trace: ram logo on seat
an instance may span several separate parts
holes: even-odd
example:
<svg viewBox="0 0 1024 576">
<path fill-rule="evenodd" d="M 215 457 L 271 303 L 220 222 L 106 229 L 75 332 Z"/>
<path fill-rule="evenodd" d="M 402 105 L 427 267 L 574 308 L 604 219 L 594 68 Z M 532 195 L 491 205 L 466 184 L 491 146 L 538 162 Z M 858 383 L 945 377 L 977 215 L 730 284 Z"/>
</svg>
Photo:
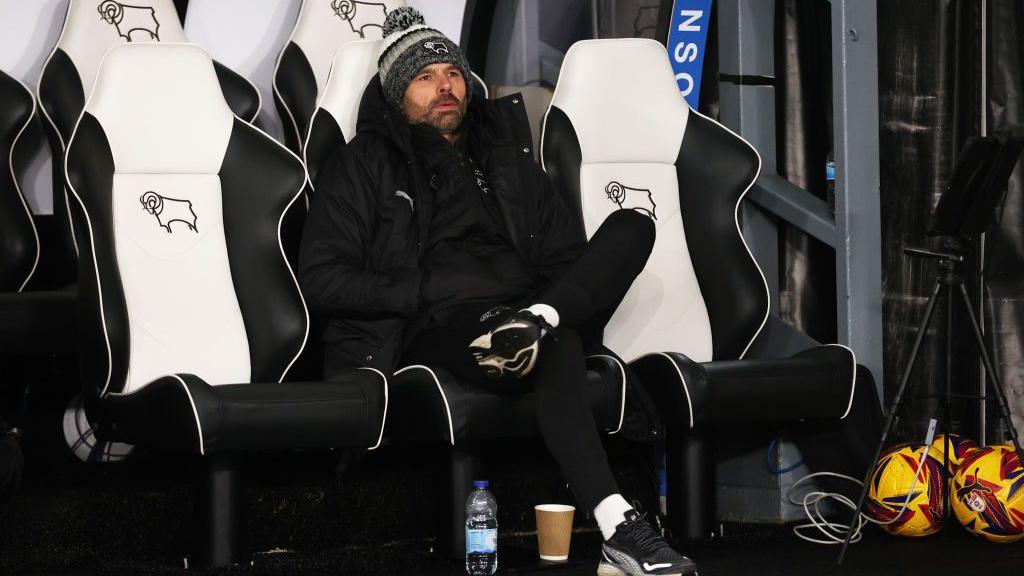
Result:
<svg viewBox="0 0 1024 576">
<path fill-rule="evenodd" d="M 335 15 L 348 22 L 354 32 L 362 38 L 366 38 L 364 29 L 375 27 L 383 30 L 383 24 L 388 14 L 386 6 L 382 3 L 370 2 L 365 2 L 358 0 L 332 0 L 331 7 Z"/>
<path fill-rule="evenodd" d="M 646 214 L 653 219 L 657 220 L 656 213 L 656 205 L 653 199 L 653 195 L 649 189 L 642 189 L 625 186 L 615 180 L 606 185 L 605 190 L 607 197 L 618 205 L 620 209 L 632 209 Z"/>
<path fill-rule="evenodd" d="M 97 7 L 102 20 L 115 27 L 119 35 L 129 42 L 136 40 L 160 40 L 158 32 L 160 25 L 156 17 L 154 8 L 122 4 L 114 0 L 105 0 Z M 133 34 L 141 33 L 142 36 L 133 38 Z"/>
<path fill-rule="evenodd" d="M 165 229 L 168 233 L 172 233 L 171 224 L 175 222 L 182 222 L 192 231 L 197 232 L 197 217 L 190 201 L 164 197 L 152 191 L 147 191 L 139 200 L 146 211 L 155 216 L 159 225 Z"/>
</svg>

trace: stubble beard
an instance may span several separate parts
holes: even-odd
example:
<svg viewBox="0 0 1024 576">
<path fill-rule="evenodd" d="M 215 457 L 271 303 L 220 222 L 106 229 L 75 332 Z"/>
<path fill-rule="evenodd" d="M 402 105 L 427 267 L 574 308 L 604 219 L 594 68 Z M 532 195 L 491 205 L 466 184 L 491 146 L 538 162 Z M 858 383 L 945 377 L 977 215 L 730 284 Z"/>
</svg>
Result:
<svg viewBox="0 0 1024 576">
<path fill-rule="evenodd" d="M 454 97 L 449 97 L 445 98 L 439 98 L 433 101 L 424 109 L 420 110 L 413 122 L 431 125 L 443 134 L 450 134 L 458 131 L 463 121 L 466 111 L 467 104 L 465 100 L 459 100 Z M 450 101 L 457 102 L 457 109 L 448 111 L 435 111 L 434 107 L 438 105 Z"/>
</svg>

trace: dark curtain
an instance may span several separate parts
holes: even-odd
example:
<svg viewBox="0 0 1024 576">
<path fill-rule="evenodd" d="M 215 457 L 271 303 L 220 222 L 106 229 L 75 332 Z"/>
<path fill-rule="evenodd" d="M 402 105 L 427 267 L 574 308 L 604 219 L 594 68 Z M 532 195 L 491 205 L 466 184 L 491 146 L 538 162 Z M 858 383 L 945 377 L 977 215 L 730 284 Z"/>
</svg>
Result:
<svg viewBox="0 0 1024 576">
<path fill-rule="evenodd" d="M 888 402 L 910 357 L 910 349 L 938 269 L 935 260 L 907 257 L 902 250 L 907 246 L 934 245 L 938 241 L 924 236 L 932 212 L 946 184 L 958 151 L 966 137 L 977 133 L 980 110 L 978 68 L 980 21 L 977 2 L 966 0 L 888 0 L 878 1 L 881 196 L 884 338 L 884 374 Z M 935 395 L 944 390 L 947 371 L 952 377 L 953 392 L 967 394 L 977 392 L 977 361 L 960 308 L 954 309 L 952 332 L 955 340 L 952 355 L 945 351 L 947 308 L 940 305 L 925 338 L 911 383 L 914 394 L 908 394 L 906 416 L 899 430 L 911 439 L 921 437 L 929 417 L 940 415 Z M 976 402 L 962 401 L 954 404 L 953 427 L 975 437 L 971 415 L 976 413 Z M 977 294 L 970 271 L 977 266 L 972 243 L 968 243 L 968 288 Z"/>
<path fill-rule="evenodd" d="M 924 235 L 963 141 L 980 131 L 980 3 L 972 0 L 886 0 L 878 2 L 881 194 L 885 389 L 890 400 L 910 355 L 909 351 L 937 272 L 936 261 L 906 257 L 905 246 L 938 246 L 939 240 Z M 828 199 L 825 165 L 832 152 L 830 5 L 823 0 L 776 0 L 776 49 L 777 169 L 786 179 L 820 197 Z M 819 341 L 836 341 L 835 252 L 795 228 L 780 228 L 780 316 Z M 946 354 L 947 311 L 944 305 L 936 312 L 918 358 L 900 433 L 909 438 L 920 436 L 929 417 L 940 416 L 940 407 L 934 396 L 944 391 L 948 372 L 955 394 L 977 393 L 978 365 L 963 312 L 957 308 L 952 315 L 953 353 Z M 1024 315 L 1024 303 L 1009 286 L 1020 286 L 1020 281 L 998 285 L 1007 298 L 990 306 L 1013 307 L 1013 313 L 1003 312 L 990 331 L 1000 337 L 1012 330 L 1009 347 L 1000 348 L 1000 361 L 1020 367 L 1019 319 Z M 990 239 L 990 280 L 995 272 L 992 259 L 1011 258 L 999 270 L 1020 272 L 1024 251 L 1020 230 L 1020 212 L 1003 220 L 1012 250 L 1002 249 L 1004 238 Z M 1003 11 L 1016 13 L 1017 19 L 1003 17 L 1004 49 L 1019 63 L 1021 57 L 1020 32 L 1020 2 L 1000 0 Z M 953 406 L 953 427 L 975 437 L 977 404 L 962 400 Z M 972 294 L 978 294 L 976 242 L 967 242 L 966 282 Z M 1019 64 L 1014 81 L 1004 80 L 1006 95 L 1020 93 Z M 992 106 L 992 115 L 1007 116 L 1005 107 Z M 1018 372 L 1017 390 L 1024 388 Z"/>
<path fill-rule="evenodd" d="M 827 199 L 826 164 L 832 149 L 831 41 L 829 4 L 824 0 L 777 0 L 775 14 L 775 59 L 777 172 L 794 184 L 823 199 Z M 820 342 L 835 342 L 837 329 L 835 254 L 833 249 L 792 226 L 780 225 L 780 317 Z"/>
<path fill-rule="evenodd" d="M 1010 184 L 999 222 L 986 238 L 985 263 L 987 286 L 985 298 L 988 334 L 993 344 L 995 361 L 1009 400 L 1017 430 L 1024 435 L 1024 168 L 1020 162 Z M 1015 130 L 1019 136 L 1024 128 L 1024 16 L 1024 5 L 1018 0 L 989 0 L 988 86 L 987 111 L 990 134 Z M 990 401 L 987 419 L 992 429 L 999 431 L 996 408 Z"/>
</svg>

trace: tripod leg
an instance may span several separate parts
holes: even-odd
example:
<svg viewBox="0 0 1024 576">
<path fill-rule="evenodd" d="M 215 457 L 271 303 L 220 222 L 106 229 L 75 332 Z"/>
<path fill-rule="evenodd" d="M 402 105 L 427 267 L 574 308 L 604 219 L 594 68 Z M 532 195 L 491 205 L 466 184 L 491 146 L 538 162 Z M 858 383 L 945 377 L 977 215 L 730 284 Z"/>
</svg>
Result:
<svg viewBox="0 0 1024 576">
<path fill-rule="evenodd" d="M 1001 416 L 1010 434 L 1013 445 L 1023 467 L 1024 465 L 1024 455 L 1016 429 L 1013 424 L 1009 407 L 1004 391 L 986 345 L 975 313 L 965 286 L 961 284 L 960 289 L 961 295 L 968 314 L 976 343 L 983 360 L 988 377 L 987 382 L 992 386 L 994 394 L 1000 406 Z"/>
<path fill-rule="evenodd" d="M 896 414 L 900 405 L 919 353 L 920 348 L 934 313 L 941 290 L 943 286 L 941 278 L 937 278 L 933 286 L 931 294 L 926 307 L 926 311 L 915 338 L 908 363 L 902 376 L 892 403 L 889 409 L 882 435 L 874 456 L 868 466 L 860 495 L 850 523 L 851 529 L 847 534 L 842 546 L 836 563 L 841 565 L 853 534 L 852 528 L 858 524 L 860 511 L 863 507 L 869 487 L 871 473 L 885 445 L 894 423 Z"/>
<path fill-rule="evenodd" d="M 949 518 L 951 514 L 950 503 L 950 491 L 952 487 L 952 476 L 949 465 L 951 446 L 950 435 L 952 431 L 952 377 L 953 365 L 952 361 L 953 353 L 953 321 L 954 299 L 951 294 L 946 300 L 946 322 L 945 345 L 946 360 L 945 365 L 945 390 L 942 400 L 944 419 L 941 429 L 944 435 L 943 448 L 944 452 L 943 461 L 943 510 L 942 515 L 943 525 L 947 530 L 950 526 Z"/>
</svg>

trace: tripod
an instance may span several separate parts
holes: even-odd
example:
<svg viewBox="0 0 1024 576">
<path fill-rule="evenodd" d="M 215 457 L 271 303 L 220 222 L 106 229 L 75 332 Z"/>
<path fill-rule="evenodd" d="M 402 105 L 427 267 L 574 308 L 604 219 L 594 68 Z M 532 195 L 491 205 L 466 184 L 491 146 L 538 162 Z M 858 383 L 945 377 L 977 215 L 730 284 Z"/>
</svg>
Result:
<svg viewBox="0 0 1024 576">
<path fill-rule="evenodd" d="M 965 258 L 962 254 L 952 251 L 948 252 L 906 247 L 905 252 L 913 255 L 937 258 L 939 262 L 939 271 L 933 284 L 924 316 L 918 328 L 908 363 L 903 373 L 891 405 L 879 445 L 868 469 L 850 526 L 855 526 L 865 502 L 874 466 L 885 446 L 901 405 L 923 341 L 934 315 L 939 299 L 945 296 L 947 300 L 947 327 L 951 327 L 950 317 L 957 293 L 966 310 L 974 339 L 986 370 L 986 380 L 999 404 L 1000 416 L 1010 433 L 1012 442 L 1018 456 L 1024 465 L 1024 453 L 1012 422 L 1008 403 L 989 353 L 985 345 L 979 322 L 959 270 Z M 949 378 L 950 356 L 952 349 L 952 334 L 947 330 L 946 352 L 947 356 L 947 383 L 944 400 L 946 414 L 945 431 L 944 467 L 947 471 L 950 450 L 949 429 L 950 405 L 952 394 Z M 944 515 L 949 516 L 949 488 L 952 478 L 947 476 L 944 497 Z M 840 552 L 838 563 L 842 563 L 853 533 L 852 528 L 847 535 Z"/>
<path fill-rule="evenodd" d="M 921 347 L 940 297 L 947 296 L 946 365 L 946 389 L 943 397 L 946 416 L 943 426 L 945 430 L 944 468 L 947 472 L 944 499 L 944 518 L 949 516 L 949 489 L 952 478 L 947 474 L 950 449 L 949 431 L 951 416 L 952 321 L 953 303 L 957 293 L 966 309 L 974 340 L 986 371 L 986 380 L 999 404 L 1000 416 L 1010 434 L 1014 448 L 1023 466 L 1024 456 L 1018 436 L 1011 420 L 1008 402 L 983 338 L 979 322 L 960 273 L 960 265 L 966 260 L 956 244 L 951 243 L 955 248 L 947 250 L 933 250 L 907 247 L 904 252 L 911 255 L 938 258 L 939 269 L 905 369 L 892 402 L 878 447 L 865 475 L 864 483 L 837 561 L 841 565 L 851 540 L 868 492 L 872 473 L 895 422 Z M 962 239 L 983 233 L 996 222 L 998 212 L 1007 192 L 1009 180 L 1024 149 L 1024 134 L 1003 134 L 992 137 L 969 138 L 960 153 L 947 187 L 938 202 L 928 234 Z"/>
</svg>

